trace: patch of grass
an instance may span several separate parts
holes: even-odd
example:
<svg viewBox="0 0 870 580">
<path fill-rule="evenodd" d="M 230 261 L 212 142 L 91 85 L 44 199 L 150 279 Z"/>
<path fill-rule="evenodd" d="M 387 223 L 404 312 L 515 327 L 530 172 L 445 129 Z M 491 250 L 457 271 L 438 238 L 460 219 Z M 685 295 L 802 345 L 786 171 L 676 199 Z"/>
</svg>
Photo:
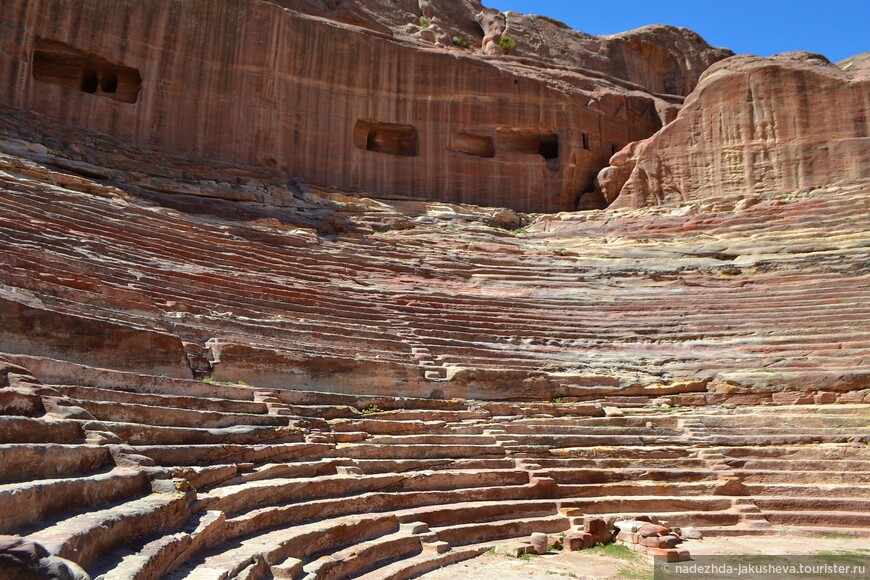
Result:
<svg viewBox="0 0 870 580">
<path fill-rule="evenodd" d="M 214 384 L 228 386 L 235 386 L 239 385 L 244 386 L 254 386 L 248 384 L 243 381 L 236 382 L 228 381 L 217 381 L 211 377 L 207 377 L 200 380 L 207 384 Z"/>
<path fill-rule="evenodd" d="M 647 568 L 631 567 L 623 567 L 618 571 L 617 577 L 627 580 L 648 580 L 653 577 L 653 571 Z"/>
<path fill-rule="evenodd" d="M 855 537 L 849 534 L 837 533 L 827 533 L 822 536 L 825 539 L 852 539 Z"/>
<path fill-rule="evenodd" d="M 866 553 L 860 553 L 856 551 L 851 551 L 843 550 L 841 551 L 821 551 L 813 553 L 812 557 L 820 561 L 830 564 L 834 564 L 852 566 L 866 566 L 868 563 L 868 557 Z"/>
<path fill-rule="evenodd" d="M 533 553 L 524 553 L 519 556 L 516 556 L 512 554 L 506 554 L 506 557 L 514 559 L 518 559 L 520 560 L 527 561 L 533 558 L 540 557 L 540 555 L 536 553 L 532 552 Z"/>
<path fill-rule="evenodd" d="M 621 560 L 623 564 L 617 572 L 617 577 L 629 580 L 647 580 L 653 577 L 653 569 L 649 562 L 640 554 L 621 544 L 612 543 L 608 544 L 599 544 L 592 548 L 582 551 Z"/>
<path fill-rule="evenodd" d="M 384 410 L 374 404 L 372 404 L 360 410 L 364 415 L 368 415 L 380 413 L 384 412 Z"/>
<path fill-rule="evenodd" d="M 470 44 L 459 36 L 453 36 L 452 41 L 453 45 L 465 49 L 470 49 Z"/>
<path fill-rule="evenodd" d="M 564 548 L 560 545 L 552 544 L 548 546 L 548 551 L 562 551 L 563 549 Z"/>
<path fill-rule="evenodd" d="M 516 48 L 517 44 L 516 40 L 509 36 L 503 35 L 500 39 L 498 43 L 501 48 L 506 52 L 511 52 Z"/>
<path fill-rule="evenodd" d="M 622 544 L 611 543 L 609 544 L 597 544 L 596 546 L 583 551 L 590 553 L 599 554 L 605 556 L 631 561 L 636 561 L 640 559 L 639 554 Z"/>
<path fill-rule="evenodd" d="M 556 404 L 560 404 L 564 402 L 562 397 L 556 397 L 554 398 L 553 398 L 552 402 Z"/>
<path fill-rule="evenodd" d="M 528 228 L 526 227 L 521 227 L 510 231 L 512 232 L 512 233 L 517 235 L 524 234 L 528 232 Z"/>
<path fill-rule="evenodd" d="M 743 555 L 735 555 L 729 559 L 743 564 L 771 564 L 784 562 L 786 559 L 765 555 L 759 555 L 745 554 Z"/>
</svg>

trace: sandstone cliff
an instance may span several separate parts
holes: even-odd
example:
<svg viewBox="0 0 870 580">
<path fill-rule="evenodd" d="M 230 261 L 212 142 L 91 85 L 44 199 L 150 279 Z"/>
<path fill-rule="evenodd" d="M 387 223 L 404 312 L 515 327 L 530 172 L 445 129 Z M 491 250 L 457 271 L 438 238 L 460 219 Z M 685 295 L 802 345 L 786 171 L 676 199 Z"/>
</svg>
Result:
<svg viewBox="0 0 870 580">
<path fill-rule="evenodd" d="M 870 77 L 865 59 L 859 56 L 834 66 L 821 56 L 804 53 L 788 53 L 769 58 L 742 55 L 724 60 L 708 69 L 675 121 L 650 138 L 621 150 L 598 176 L 599 187 L 613 207 L 639 207 L 736 193 L 785 192 L 837 183 L 841 184 L 870 179 Z"/>
<path fill-rule="evenodd" d="M 711 200 L 691 200 L 682 206 L 530 216 L 469 206 L 362 199 L 327 190 L 285 191 L 251 178 L 239 182 L 234 168 L 199 168 L 170 157 L 119 147 L 110 169 L 87 161 L 105 153 L 96 134 L 81 135 L 73 148 L 58 145 L 76 136 L 31 116 L 0 115 L 0 349 L 90 365 L 172 376 L 211 376 L 214 380 L 335 392 L 486 399 L 681 395 L 686 401 L 767 400 L 779 391 L 820 390 L 844 393 L 869 387 L 867 326 L 870 289 L 866 235 L 868 186 L 830 187 L 791 194 L 744 192 Z M 202 198 L 214 192 L 237 202 Z M 281 199 L 281 208 L 261 202 Z"/>
<path fill-rule="evenodd" d="M 181 4 L 152 0 L 9 0 L 0 10 L 0 105 L 34 110 L 68 126 L 102 133 L 137 147 L 184 156 L 191 160 L 271 169 L 275 183 L 290 177 L 383 197 L 429 199 L 508 207 L 523 211 L 572 210 L 609 157 L 628 143 L 650 136 L 671 118 L 703 69 L 730 53 L 710 47 L 691 31 L 662 26 L 604 38 L 577 33 L 549 19 L 499 14 L 476 3 L 456 0 L 385 2 L 229 0 L 194 0 Z M 518 43 L 507 55 L 496 43 L 505 35 Z"/>
</svg>

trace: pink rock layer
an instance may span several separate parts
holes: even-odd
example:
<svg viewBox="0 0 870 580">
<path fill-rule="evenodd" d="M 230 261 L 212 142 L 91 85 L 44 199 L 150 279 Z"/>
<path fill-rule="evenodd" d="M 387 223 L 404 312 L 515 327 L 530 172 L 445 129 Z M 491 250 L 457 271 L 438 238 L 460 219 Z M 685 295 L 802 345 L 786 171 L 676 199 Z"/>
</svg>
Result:
<svg viewBox="0 0 870 580">
<path fill-rule="evenodd" d="M 730 53 L 712 48 L 691 31 L 661 26 L 609 38 L 591 37 L 542 19 L 545 44 L 533 38 L 535 19 L 509 17 L 457 1 L 386 8 L 378 18 L 379 2 L 322 6 L 299 2 L 201 0 L 184 3 L 184 8 L 158 0 L 138 0 L 121 4 L 99 0 L 11 0 L 0 11 L 0 77 L 0 105 L 35 110 L 71 127 L 94 130 L 139 147 L 200 160 L 271 168 L 276 180 L 289 176 L 383 197 L 429 199 L 547 212 L 573 209 L 611 155 L 630 142 L 650 136 L 672 117 L 701 70 Z M 520 43 L 509 55 L 495 56 L 455 46 L 445 28 L 470 47 L 505 34 L 515 35 Z M 552 58 L 551 52 L 570 53 L 576 47 L 580 58 Z M 423 12 L 431 13 L 431 27 L 420 28 Z"/>
<path fill-rule="evenodd" d="M 647 140 L 631 144 L 611 159 L 611 165 L 600 172 L 597 182 L 606 199 L 614 207 L 642 207 L 745 192 L 793 191 L 830 184 L 842 184 L 870 179 L 870 76 L 863 60 L 844 62 L 844 71 L 818 55 L 799 52 L 765 58 L 743 55 L 726 59 L 708 69 L 675 121 Z"/>
</svg>

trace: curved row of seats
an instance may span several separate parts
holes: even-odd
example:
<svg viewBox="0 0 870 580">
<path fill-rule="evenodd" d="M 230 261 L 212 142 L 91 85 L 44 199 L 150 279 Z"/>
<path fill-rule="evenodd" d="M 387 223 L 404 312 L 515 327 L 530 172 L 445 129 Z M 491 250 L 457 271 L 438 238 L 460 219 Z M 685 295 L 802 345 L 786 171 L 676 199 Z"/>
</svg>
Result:
<svg viewBox="0 0 870 580">
<path fill-rule="evenodd" d="M 586 213 L 546 217 L 524 234 L 468 225 L 446 228 L 432 220 L 419 221 L 417 228 L 380 235 L 350 235 L 318 240 L 295 230 L 188 215 L 131 200 L 87 195 L 46 184 L 52 177 L 47 169 L 44 182 L 7 173 L 0 188 L 0 282 L 40 295 L 46 308 L 184 335 L 214 338 L 292 354 L 373 360 L 417 367 L 421 377 L 445 383 L 437 388 L 449 395 L 451 377 L 463 369 L 545 374 L 566 393 L 585 385 L 587 375 L 613 377 L 621 387 L 634 382 L 672 381 L 690 375 L 715 378 L 718 371 L 763 371 L 791 385 L 810 367 L 828 387 L 862 374 L 869 336 L 864 321 L 870 319 L 870 275 L 865 237 L 854 216 L 864 211 L 865 190 L 831 190 L 786 201 L 770 199 L 741 210 L 716 207 L 687 216 L 661 209 L 637 215 Z"/>
<path fill-rule="evenodd" d="M 635 403 L 620 416 L 605 416 L 599 403 L 504 403 L 360 396 L 224 385 L 160 378 L 144 387 L 130 374 L 79 368 L 78 376 L 92 376 L 91 384 L 42 384 L 22 371 L 3 392 L 40 397 L 45 411 L 26 414 L 9 404 L 0 419 L 0 533 L 19 533 L 103 578 L 408 578 L 486 551 L 495 541 L 539 532 L 562 533 L 592 514 L 612 518 L 653 515 L 673 526 L 696 526 L 708 535 L 769 533 L 799 529 L 811 534 L 870 534 L 870 497 L 867 493 L 870 407 L 863 405 L 659 409 Z M 6 355 L 7 360 L 35 363 L 38 359 Z"/>
</svg>

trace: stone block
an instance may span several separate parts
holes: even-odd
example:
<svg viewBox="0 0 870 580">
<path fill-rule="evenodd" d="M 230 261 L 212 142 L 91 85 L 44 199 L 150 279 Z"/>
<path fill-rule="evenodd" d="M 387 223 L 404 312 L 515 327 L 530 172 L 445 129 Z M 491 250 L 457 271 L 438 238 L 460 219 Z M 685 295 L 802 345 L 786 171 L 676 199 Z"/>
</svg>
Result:
<svg viewBox="0 0 870 580">
<path fill-rule="evenodd" d="M 597 536 L 603 533 L 605 534 L 609 532 L 609 527 L 606 521 L 601 518 L 584 518 L 584 532 L 587 532 Z"/>
<path fill-rule="evenodd" d="M 674 547 L 679 543 L 679 539 L 675 536 L 669 534 L 668 536 L 654 537 L 644 537 L 640 539 L 640 543 L 645 546 L 651 548 L 669 549 Z"/>
<path fill-rule="evenodd" d="M 639 528 L 637 532 L 639 536 L 646 538 L 647 537 L 651 537 L 664 536 L 670 534 L 670 529 L 664 526 L 653 524 L 645 524 Z"/>
<path fill-rule="evenodd" d="M 549 542 L 549 538 L 547 534 L 541 533 L 533 533 L 531 535 L 530 542 L 532 546 L 537 554 L 545 554 L 548 550 Z"/>
<path fill-rule="evenodd" d="M 672 563 L 686 561 L 690 560 L 691 556 L 687 550 L 648 548 L 647 553 L 652 556 L 655 562 L 663 562 Z"/>
<path fill-rule="evenodd" d="M 563 542 L 563 546 L 565 550 L 570 551 L 579 551 L 584 547 L 583 542 L 583 538 L 581 534 L 572 533 L 565 536 Z"/>
</svg>

